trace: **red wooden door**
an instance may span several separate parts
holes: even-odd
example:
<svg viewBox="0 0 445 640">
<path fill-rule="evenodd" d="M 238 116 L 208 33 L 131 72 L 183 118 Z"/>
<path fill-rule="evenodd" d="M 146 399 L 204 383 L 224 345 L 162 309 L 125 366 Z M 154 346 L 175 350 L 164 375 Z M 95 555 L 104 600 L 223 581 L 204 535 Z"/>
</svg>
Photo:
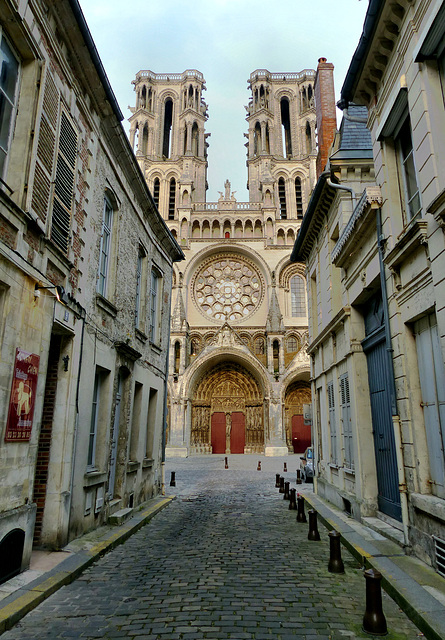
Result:
<svg viewBox="0 0 445 640">
<path fill-rule="evenodd" d="M 244 413 L 240 412 L 233 412 L 231 415 L 231 428 L 230 449 L 232 454 L 243 454 L 245 445 L 245 417 Z"/>
<path fill-rule="evenodd" d="M 212 414 L 211 423 L 211 435 L 212 453 L 217 454 L 226 453 L 226 418 L 224 412 L 216 412 Z"/>
<path fill-rule="evenodd" d="M 304 419 L 303 415 L 292 415 L 292 442 L 294 453 L 304 453 L 307 447 L 311 446 L 311 429 L 310 425 L 304 425 Z"/>
</svg>

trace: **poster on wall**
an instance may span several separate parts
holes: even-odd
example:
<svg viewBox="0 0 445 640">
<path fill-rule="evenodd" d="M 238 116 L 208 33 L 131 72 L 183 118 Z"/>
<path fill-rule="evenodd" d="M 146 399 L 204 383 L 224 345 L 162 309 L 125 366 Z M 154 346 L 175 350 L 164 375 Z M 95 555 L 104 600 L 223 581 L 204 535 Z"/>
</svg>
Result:
<svg viewBox="0 0 445 640">
<path fill-rule="evenodd" d="M 16 348 L 16 353 L 7 424 L 5 437 L 5 441 L 29 441 L 31 435 L 34 409 L 36 396 L 39 362 L 40 359 L 38 355 L 26 352 L 20 348 Z"/>
</svg>

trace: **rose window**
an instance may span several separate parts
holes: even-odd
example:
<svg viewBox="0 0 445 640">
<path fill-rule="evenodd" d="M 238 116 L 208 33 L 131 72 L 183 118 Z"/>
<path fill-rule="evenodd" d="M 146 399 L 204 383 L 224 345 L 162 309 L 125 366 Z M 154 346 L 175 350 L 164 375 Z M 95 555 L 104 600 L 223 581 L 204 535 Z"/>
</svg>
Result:
<svg viewBox="0 0 445 640">
<path fill-rule="evenodd" d="M 236 322 L 248 317 L 260 304 L 264 294 L 262 278 L 257 268 L 247 259 L 237 256 L 219 257 L 211 257 L 201 266 L 193 280 L 192 288 L 193 298 L 199 309 L 206 317 L 221 321 Z"/>
</svg>

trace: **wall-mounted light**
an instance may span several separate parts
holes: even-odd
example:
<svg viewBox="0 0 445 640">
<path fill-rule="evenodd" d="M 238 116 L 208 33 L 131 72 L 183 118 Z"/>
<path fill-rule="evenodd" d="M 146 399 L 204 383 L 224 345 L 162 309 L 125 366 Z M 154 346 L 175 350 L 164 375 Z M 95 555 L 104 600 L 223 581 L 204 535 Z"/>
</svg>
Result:
<svg viewBox="0 0 445 640">
<path fill-rule="evenodd" d="M 70 358 L 69 355 L 65 355 L 62 359 L 64 366 L 63 370 L 66 372 L 68 371 L 68 367 Z"/>
<path fill-rule="evenodd" d="M 40 290 L 45 289 L 54 289 L 54 292 L 57 299 L 60 302 L 67 304 L 69 300 L 67 295 L 63 286 L 59 285 L 54 285 L 48 286 L 40 285 L 37 283 L 34 290 L 34 298 L 36 299 L 40 297 Z"/>
</svg>

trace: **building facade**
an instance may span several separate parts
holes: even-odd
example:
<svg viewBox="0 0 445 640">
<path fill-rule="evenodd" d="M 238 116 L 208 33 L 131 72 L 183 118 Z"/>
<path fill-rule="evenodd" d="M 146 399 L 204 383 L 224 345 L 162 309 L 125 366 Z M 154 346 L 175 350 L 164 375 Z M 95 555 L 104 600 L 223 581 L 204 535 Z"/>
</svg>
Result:
<svg viewBox="0 0 445 640">
<path fill-rule="evenodd" d="M 367 118 L 361 118 L 370 131 L 374 163 L 375 187 L 359 184 L 359 202 L 345 215 L 336 215 L 335 198 L 329 208 L 328 219 L 338 218 L 338 228 L 331 227 L 331 246 L 318 251 L 307 233 L 297 240 L 293 257 L 300 260 L 304 253 L 310 265 L 323 261 L 327 270 L 309 275 L 312 291 L 309 352 L 313 355 L 313 375 L 316 392 L 315 410 L 320 491 L 338 506 L 349 509 L 357 518 L 375 516 L 389 525 L 385 530 L 408 550 L 435 567 L 444 576 L 445 521 L 444 484 L 445 473 L 443 400 L 445 375 L 444 358 L 445 337 L 443 280 L 445 249 L 443 221 L 445 183 L 441 166 L 445 148 L 444 65 L 445 2 L 426 0 L 391 2 L 371 0 L 360 40 L 342 88 L 340 104 L 347 119 L 358 105 L 367 110 Z M 332 429 L 345 441 L 348 433 L 355 457 L 355 469 L 346 469 L 344 453 L 335 464 L 331 453 L 335 442 Z M 326 295 L 328 271 L 336 279 L 342 306 L 332 304 Z M 341 173 L 331 180 L 350 187 L 348 173 Z M 344 388 L 344 375 L 348 374 L 349 388 Z M 317 337 L 321 323 L 325 333 Z"/>
<path fill-rule="evenodd" d="M 0 581 L 6 580 L 29 564 L 32 545 L 59 548 L 72 538 L 103 523 L 116 511 L 129 510 L 160 491 L 162 450 L 169 327 L 172 263 L 184 256 L 157 211 L 123 129 L 122 117 L 77 1 L 43 2 L 0 0 L 1 87 L 0 194 L 0 439 Z"/>
<path fill-rule="evenodd" d="M 141 167 L 163 217 L 183 250 L 187 260 L 174 270 L 169 379 L 169 425 L 166 455 L 225 453 L 263 453 L 275 455 L 304 450 L 310 443 L 310 427 L 303 423 L 303 405 L 310 402 L 309 363 L 306 352 L 307 318 L 304 265 L 290 263 L 289 251 L 295 239 L 315 179 L 317 159 L 315 95 L 320 86 L 332 86 L 332 65 L 321 59 L 317 72 L 308 69 L 299 73 L 273 73 L 257 69 L 249 78 L 250 100 L 246 108 L 248 128 L 246 136 L 249 202 L 238 202 L 227 179 L 217 202 L 206 202 L 206 182 L 208 135 L 205 131 L 208 108 L 202 97 L 205 84 L 202 73 L 190 69 L 181 74 L 159 74 L 140 70 L 135 79 L 136 104 L 130 119 L 130 137 Z M 331 108 L 335 113 L 333 92 L 329 93 Z"/>
</svg>

